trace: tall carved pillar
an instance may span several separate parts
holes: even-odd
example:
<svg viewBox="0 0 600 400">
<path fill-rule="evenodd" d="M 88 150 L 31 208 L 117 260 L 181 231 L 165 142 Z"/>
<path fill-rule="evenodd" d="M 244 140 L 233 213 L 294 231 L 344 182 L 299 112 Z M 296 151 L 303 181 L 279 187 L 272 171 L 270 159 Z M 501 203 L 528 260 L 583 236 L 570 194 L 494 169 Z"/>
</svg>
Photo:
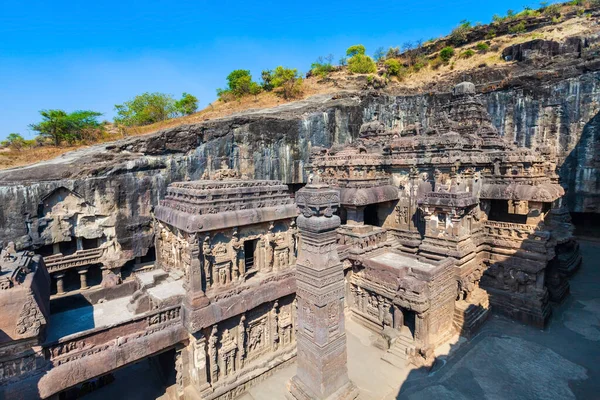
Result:
<svg viewBox="0 0 600 400">
<path fill-rule="evenodd" d="M 205 305 L 209 302 L 207 301 L 203 287 L 202 272 L 203 267 L 200 258 L 200 245 L 198 236 L 190 237 L 190 244 L 184 249 L 188 253 L 185 258 L 189 260 L 189 265 L 187 273 L 186 282 L 187 297 L 186 300 L 189 305 L 193 307 L 200 307 Z M 208 278 L 206 284 L 208 288 Z"/>
<path fill-rule="evenodd" d="M 296 194 L 296 200 L 302 214 L 298 218 L 297 222 L 302 242 L 297 261 L 297 298 L 298 302 L 297 361 L 297 373 L 288 384 L 288 389 L 295 399 L 323 399 L 332 400 L 353 399 L 357 397 L 358 391 L 348 377 L 345 327 L 344 318 L 344 277 L 342 264 L 337 253 L 336 229 L 340 224 L 340 218 L 333 214 L 339 206 L 339 192 L 321 184 L 310 184 Z"/>
</svg>

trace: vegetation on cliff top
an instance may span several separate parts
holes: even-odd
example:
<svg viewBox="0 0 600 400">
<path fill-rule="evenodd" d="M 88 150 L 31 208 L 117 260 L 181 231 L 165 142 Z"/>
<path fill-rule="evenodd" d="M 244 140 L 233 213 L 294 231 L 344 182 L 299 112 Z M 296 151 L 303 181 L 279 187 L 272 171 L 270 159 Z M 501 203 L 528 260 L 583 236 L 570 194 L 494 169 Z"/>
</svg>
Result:
<svg viewBox="0 0 600 400">
<path fill-rule="evenodd" d="M 457 73 L 481 66 L 492 66 L 504 63 L 500 56 L 503 48 L 512 44 L 538 38 L 559 39 L 585 31 L 584 21 L 590 18 L 587 10 L 600 6 L 600 0 L 576 0 L 563 4 L 541 3 L 539 9 L 526 8 L 519 13 L 509 9 L 504 16 L 495 15 L 488 26 L 463 20 L 447 37 L 403 43 L 401 47 L 377 48 L 370 58 L 364 45 L 350 46 L 336 66 L 333 62 L 334 56 L 320 57 L 312 64 L 304 79 L 297 69 L 279 66 L 273 70 L 263 70 L 259 82 L 253 80 L 250 71 L 241 69 L 232 71 L 226 78 L 227 88 L 217 90 L 218 100 L 198 113 L 198 98 L 186 93 L 177 101 L 171 95 L 160 93 L 144 93 L 115 107 L 117 114 L 113 123 L 97 121 L 101 113 L 89 110 L 69 112 L 62 110 L 40 110 L 42 121 L 30 126 L 40 135 L 32 140 L 26 140 L 18 133 L 12 133 L 0 145 L 0 168 L 16 166 L 54 157 L 64 152 L 84 145 L 118 139 L 125 136 L 150 133 L 168 127 L 220 117 L 250 108 L 264 108 L 315 94 L 335 92 L 341 88 L 358 89 L 366 82 L 367 87 L 380 88 L 402 88 L 420 91 L 425 84 L 439 80 L 442 74 Z M 552 24 L 562 26 L 557 30 L 552 28 Z M 359 79 L 366 74 L 366 80 Z"/>
</svg>

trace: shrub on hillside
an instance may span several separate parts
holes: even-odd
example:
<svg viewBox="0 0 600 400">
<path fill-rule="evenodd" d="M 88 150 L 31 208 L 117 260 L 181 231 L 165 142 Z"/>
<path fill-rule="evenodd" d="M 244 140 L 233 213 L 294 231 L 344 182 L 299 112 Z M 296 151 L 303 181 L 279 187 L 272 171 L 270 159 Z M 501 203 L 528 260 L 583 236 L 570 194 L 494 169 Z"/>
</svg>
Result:
<svg viewBox="0 0 600 400">
<path fill-rule="evenodd" d="M 318 57 L 316 61 L 311 65 L 311 73 L 318 76 L 323 77 L 327 76 L 331 72 L 335 69 L 332 64 L 333 56 L 331 54 L 326 57 Z"/>
<path fill-rule="evenodd" d="M 460 55 L 461 58 L 470 58 L 474 56 L 475 55 L 475 51 L 471 49 L 466 49 L 468 50 L 463 51 Z"/>
<path fill-rule="evenodd" d="M 401 71 L 402 67 L 399 61 L 396 59 L 390 58 L 392 59 L 387 59 L 384 63 L 384 65 L 388 74 L 392 76 L 399 76 Z"/>
<path fill-rule="evenodd" d="M 233 70 L 227 77 L 228 86 L 227 89 L 217 89 L 217 94 L 220 100 L 227 102 L 233 97 L 239 98 L 251 94 L 256 93 L 258 84 L 252 80 L 251 74 L 249 70 L 240 70 Z"/>
<path fill-rule="evenodd" d="M 521 22 L 512 26 L 508 28 L 509 33 L 513 34 L 517 34 L 524 33 L 526 30 L 525 22 L 523 21 L 521 21 Z"/>
<path fill-rule="evenodd" d="M 356 54 L 348 60 L 348 68 L 350 72 L 355 73 L 359 73 L 363 74 L 368 73 L 375 73 L 377 70 L 375 62 L 368 56 L 363 54 Z"/>
<path fill-rule="evenodd" d="M 289 99 L 299 97 L 303 92 L 303 80 L 296 69 L 285 68 L 279 65 L 272 73 L 271 81 L 277 93 L 286 99 Z"/>
<path fill-rule="evenodd" d="M 484 53 L 488 51 L 489 50 L 489 46 L 487 43 L 483 42 L 479 42 L 475 47 L 479 52 Z"/>
<path fill-rule="evenodd" d="M 446 63 L 450 61 L 450 59 L 454 56 L 455 52 L 454 48 L 447 46 L 440 51 L 439 56 L 442 61 Z"/>
</svg>

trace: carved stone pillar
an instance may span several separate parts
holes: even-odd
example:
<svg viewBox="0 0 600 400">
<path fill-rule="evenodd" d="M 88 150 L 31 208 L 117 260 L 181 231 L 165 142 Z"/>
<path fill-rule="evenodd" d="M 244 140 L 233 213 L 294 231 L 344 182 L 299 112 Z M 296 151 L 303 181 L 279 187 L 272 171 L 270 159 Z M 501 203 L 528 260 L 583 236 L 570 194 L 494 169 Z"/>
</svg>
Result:
<svg viewBox="0 0 600 400">
<path fill-rule="evenodd" d="M 343 267 L 337 252 L 337 236 L 336 229 L 340 224 L 340 218 L 333 214 L 339 206 L 339 192 L 321 184 L 310 184 L 296 194 L 296 200 L 302 214 L 297 219 L 302 242 L 297 261 L 297 297 L 298 301 L 297 362 L 297 373 L 287 385 L 292 396 L 297 399 L 355 399 L 359 391 L 348 378 L 345 328 L 344 317 L 344 280 Z"/>
<path fill-rule="evenodd" d="M 189 365 L 193 382 L 196 386 L 197 390 L 201 392 L 205 390 L 210 386 L 208 378 L 207 357 L 206 351 L 207 343 L 206 337 L 200 332 L 192 336 L 193 340 L 191 340 L 192 360 Z"/>
<path fill-rule="evenodd" d="M 55 275 L 54 276 L 56 280 L 57 292 L 58 295 L 64 294 L 65 293 L 64 288 L 64 278 L 65 274 L 64 273 L 60 273 Z"/>
<path fill-rule="evenodd" d="M 203 281 L 202 276 L 203 266 L 200 257 L 200 239 L 196 236 L 189 238 L 191 239 L 189 244 L 183 251 L 190 252 L 185 258 L 189 257 L 190 263 L 187 273 L 186 282 L 186 303 L 194 308 L 201 307 L 208 303 L 203 287 Z M 209 277 L 207 275 L 206 280 L 206 286 L 208 289 L 208 281 Z M 206 251 L 206 240 L 203 244 L 205 253 Z M 204 259 L 208 258 L 207 254 L 203 254 Z"/>
<path fill-rule="evenodd" d="M 402 311 L 397 305 L 393 305 L 393 328 L 397 330 L 400 330 L 404 324 L 404 317 Z"/>
<path fill-rule="evenodd" d="M 78 271 L 80 278 L 80 288 L 81 290 L 85 290 L 88 289 L 87 278 L 87 276 L 88 268 L 80 268 L 82 269 L 78 269 Z"/>
</svg>

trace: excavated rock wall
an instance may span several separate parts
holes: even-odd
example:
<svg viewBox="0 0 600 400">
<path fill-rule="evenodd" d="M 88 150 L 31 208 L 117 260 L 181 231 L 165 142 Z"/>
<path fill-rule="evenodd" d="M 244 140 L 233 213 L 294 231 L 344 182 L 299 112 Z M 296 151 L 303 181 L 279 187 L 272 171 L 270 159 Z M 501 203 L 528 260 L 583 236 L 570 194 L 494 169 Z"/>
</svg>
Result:
<svg viewBox="0 0 600 400">
<path fill-rule="evenodd" d="M 357 137 L 362 123 L 377 118 L 389 126 L 402 129 L 419 122 L 424 128 L 442 113 L 450 97 L 450 93 L 394 97 L 372 93 L 339 95 L 339 99 L 323 96 L 265 111 L 255 111 L 223 119 L 168 129 L 152 135 L 127 139 L 74 152 L 57 159 L 35 165 L 0 172 L 0 242 L 15 241 L 20 248 L 36 248 L 48 243 L 48 239 L 40 235 L 38 210 L 41 199 L 61 186 L 77 193 L 104 215 L 112 216 L 122 262 L 144 255 L 152 244 L 152 208 L 164 194 L 168 184 L 175 181 L 200 179 L 205 169 L 215 170 L 225 161 L 246 176 L 257 179 L 279 179 L 289 184 L 306 182 L 305 166 L 312 146 L 329 147 L 333 144 L 349 142 Z M 513 88 L 480 95 L 492 116 L 493 122 L 503 135 L 509 136 L 521 145 L 533 147 L 541 143 L 549 144 L 556 148 L 561 164 L 560 172 L 563 184 L 569 189 L 567 199 L 570 210 L 577 212 L 599 212 L 598 136 L 600 93 L 600 72 L 591 72 L 580 76 L 527 88 Z"/>
</svg>

